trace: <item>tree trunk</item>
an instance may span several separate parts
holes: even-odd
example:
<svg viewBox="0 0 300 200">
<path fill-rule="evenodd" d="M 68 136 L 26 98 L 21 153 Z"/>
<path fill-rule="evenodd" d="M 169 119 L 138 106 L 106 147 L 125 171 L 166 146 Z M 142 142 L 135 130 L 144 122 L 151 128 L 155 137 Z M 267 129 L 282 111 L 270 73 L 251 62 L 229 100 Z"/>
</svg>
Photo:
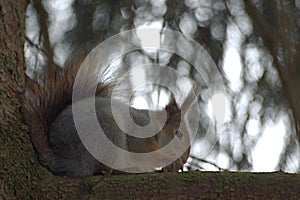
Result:
<svg viewBox="0 0 300 200">
<path fill-rule="evenodd" d="M 300 74 L 299 70 L 300 58 L 300 43 L 295 39 L 300 36 L 294 36 L 299 33 L 293 27 L 298 25 L 294 25 L 290 15 L 287 13 L 288 9 L 282 4 L 284 4 L 282 0 L 277 0 L 270 3 L 272 11 L 276 14 L 269 16 L 277 25 L 274 27 L 270 26 L 270 25 L 263 15 L 261 14 L 250 0 L 244 0 L 245 4 L 245 9 L 252 20 L 255 28 L 263 40 L 266 47 L 272 56 L 274 60 L 274 65 L 278 72 L 285 92 L 285 95 L 293 112 L 298 139 L 300 140 L 300 92 L 299 88 L 300 82 Z M 278 60 L 280 56 L 277 49 L 282 48 L 283 53 L 283 61 Z"/>
<path fill-rule="evenodd" d="M 198 199 L 219 198 L 226 199 L 231 198 L 235 199 L 248 198 L 285 198 L 290 197 L 294 199 L 300 197 L 300 176 L 280 173 L 261 174 L 241 173 L 225 173 L 192 172 L 176 174 L 169 173 L 164 174 L 158 173 L 135 175 L 109 176 L 105 177 L 99 176 L 74 179 L 55 177 L 39 164 L 28 135 L 28 130 L 24 123 L 20 111 L 21 99 L 25 82 L 25 67 L 23 53 L 25 17 L 25 11 L 28 1 L 22 1 L 0 0 L 0 7 L 0 111 L 0 199 L 62 199 L 67 198 L 74 199 L 107 198 L 120 199 L 184 199 Z"/>
</svg>

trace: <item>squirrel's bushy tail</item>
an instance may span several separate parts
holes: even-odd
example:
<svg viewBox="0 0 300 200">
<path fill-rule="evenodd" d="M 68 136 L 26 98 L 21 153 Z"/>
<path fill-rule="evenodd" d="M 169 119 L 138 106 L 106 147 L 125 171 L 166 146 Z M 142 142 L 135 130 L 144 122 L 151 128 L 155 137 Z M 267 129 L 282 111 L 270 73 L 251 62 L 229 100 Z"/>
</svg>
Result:
<svg viewBox="0 0 300 200">
<path fill-rule="evenodd" d="M 72 103 L 72 91 L 77 72 L 80 66 L 88 52 L 86 50 L 77 53 L 69 60 L 64 68 L 60 68 L 59 66 L 48 66 L 48 71 L 43 77 L 42 85 L 28 77 L 26 81 L 26 86 L 22 104 L 22 111 L 25 119 L 24 119 L 30 130 L 30 137 L 41 164 L 50 170 L 52 173 L 60 175 L 68 175 L 68 169 L 73 166 L 74 167 L 80 168 L 81 163 L 77 160 L 65 159 L 60 157 L 54 153 L 49 144 L 48 132 L 51 124 L 58 114 L 65 108 Z M 110 86 L 109 84 L 100 84 L 97 89 L 97 93 L 102 94 L 108 93 Z M 85 172 L 87 173 L 82 175 L 91 175 L 91 172 Z M 95 160 L 96 167 L 100 164 Z M 95 169 L 91 169 L 93 174 Z"/>
</svg>

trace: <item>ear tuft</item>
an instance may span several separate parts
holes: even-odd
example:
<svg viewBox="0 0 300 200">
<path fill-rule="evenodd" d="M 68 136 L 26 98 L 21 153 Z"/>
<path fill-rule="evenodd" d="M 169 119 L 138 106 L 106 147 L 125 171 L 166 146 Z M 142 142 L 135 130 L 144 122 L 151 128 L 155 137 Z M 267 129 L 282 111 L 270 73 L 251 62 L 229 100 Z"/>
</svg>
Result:
<svg viewBox="0 0 300 200">
<path fill-rule="evenodd" d="M 177 120 L 180 121 L 181 117 L 181 110 L 178 105 L 175 98 L 174 97 L 172 93 L 171 98 L 171 99 L 169 103 L 168 104 L 165 109 L 167 113 L 167 122 L 172 118 L 174 119 L 175 116 L 180 118 Z"/>
</svg>

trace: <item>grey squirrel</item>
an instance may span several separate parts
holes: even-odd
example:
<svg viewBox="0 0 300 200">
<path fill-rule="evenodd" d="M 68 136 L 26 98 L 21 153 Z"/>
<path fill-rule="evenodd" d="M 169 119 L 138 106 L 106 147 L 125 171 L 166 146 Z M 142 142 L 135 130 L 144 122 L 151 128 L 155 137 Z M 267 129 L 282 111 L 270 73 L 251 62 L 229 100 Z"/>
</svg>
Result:
<svg viewBox="0 0 300 200">
<path fill-rule="evenodd" d="M 108 166 L 98 161 L 84 146 L 77 133 L 73 118 L 72 109 L 72 91 L 76 74 L 88 51 L 79 51 L 69 60 L 63 69 L 54 66 L 49 70 L 44 77 L 43 84 L 39 84 L 35 81 L 29 78 L 27 80 L 22 108 L 26 122 L 30 129 L 30 134 L 32 142 L 39 159 L 40 163 L 55 175 L 73 177 L 78 177 L 102 174 L 108 173 L 111 169 L 115 174 L 122 173 L 122 170 L 113 170 Z M 189 146 L 182 155 L 177 158 L 174 162 L 163 168 L 163 171 L 177 171 L 182 168 L 189 155 L 190 149 L 190 138 L 187 126 L 183 118 L 188 111 L 194 99 L 190 96 L 187 97 L 180 109 L 174 97 L 164 109 L 167 115 L 165 124 L 160 132 L 153 136 L 148 138 L 136 138 L 122 132 L 118 127 L 111 112 L 111 90 L 114 84 L 112 82 L 108 83 L 104 81 L 98 84 L 96 94 L 95 107 L 98 120 L 106 136 L 116 145 L 125 150 L 130 152 L 141 153 L 155 152 L 155 157 L 147 161 L 158 167 L 161 161 L 174 158 L 173 152 L 169 153 L 160 152 L 160 149 L 174 139 L 175 141 L 173 150 L 175 152 L 183 146 Z M 139 110 L 134 108 L 130 108 L 130 116 L 138 124 L 143 125 L 149 123 L 148 110 Z M 141 166 L 130 166 L 133 170 L 136 168 L 146 168 L 150 166 L 146 163 L 141 163 Z M 115 161 L 122 160 L 122 155 L 118 155 Z M 160 116 L 160 111 L 155 111 L 154 115 Z M 122 102 L 116 102 L 122 107 Z M 181 121 L 183 125 L 179 127 Z M 109 158 L 109 151 L 107 155 Z"/>
</svg>

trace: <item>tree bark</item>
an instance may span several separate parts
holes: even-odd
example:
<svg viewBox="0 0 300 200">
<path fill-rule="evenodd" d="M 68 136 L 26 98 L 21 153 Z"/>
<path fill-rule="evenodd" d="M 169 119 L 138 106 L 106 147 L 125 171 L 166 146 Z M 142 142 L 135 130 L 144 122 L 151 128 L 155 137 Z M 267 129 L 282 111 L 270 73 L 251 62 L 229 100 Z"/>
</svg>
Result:
<svg viewBox="0 0 300 200">
<path fill-rule="evenodd" d="M 157 173 L 136 175 L 108 176 L 98 176 L 73 179 L 54 176 L 39 164 L 28 135 L 28 130 L 24 123 L 20 109 L 20 99 L 24 91 L 25 79 L 25 68 L 23 52 L 26 5 L 29 1 L 22 1 L 0 0 L 0 109 L 0 199 L 63 199 L 67 198 L 74 199 L 176 199 L 215 199 L 220 198 L 224 199 L 259 198 L 278 199 L 288 198 L 295 199 L 300 197 L 300 176 L 280 173 L 259 174 L 245 173 L 214 173 L 210 172 L 166 173 Z"/>
</svg>

